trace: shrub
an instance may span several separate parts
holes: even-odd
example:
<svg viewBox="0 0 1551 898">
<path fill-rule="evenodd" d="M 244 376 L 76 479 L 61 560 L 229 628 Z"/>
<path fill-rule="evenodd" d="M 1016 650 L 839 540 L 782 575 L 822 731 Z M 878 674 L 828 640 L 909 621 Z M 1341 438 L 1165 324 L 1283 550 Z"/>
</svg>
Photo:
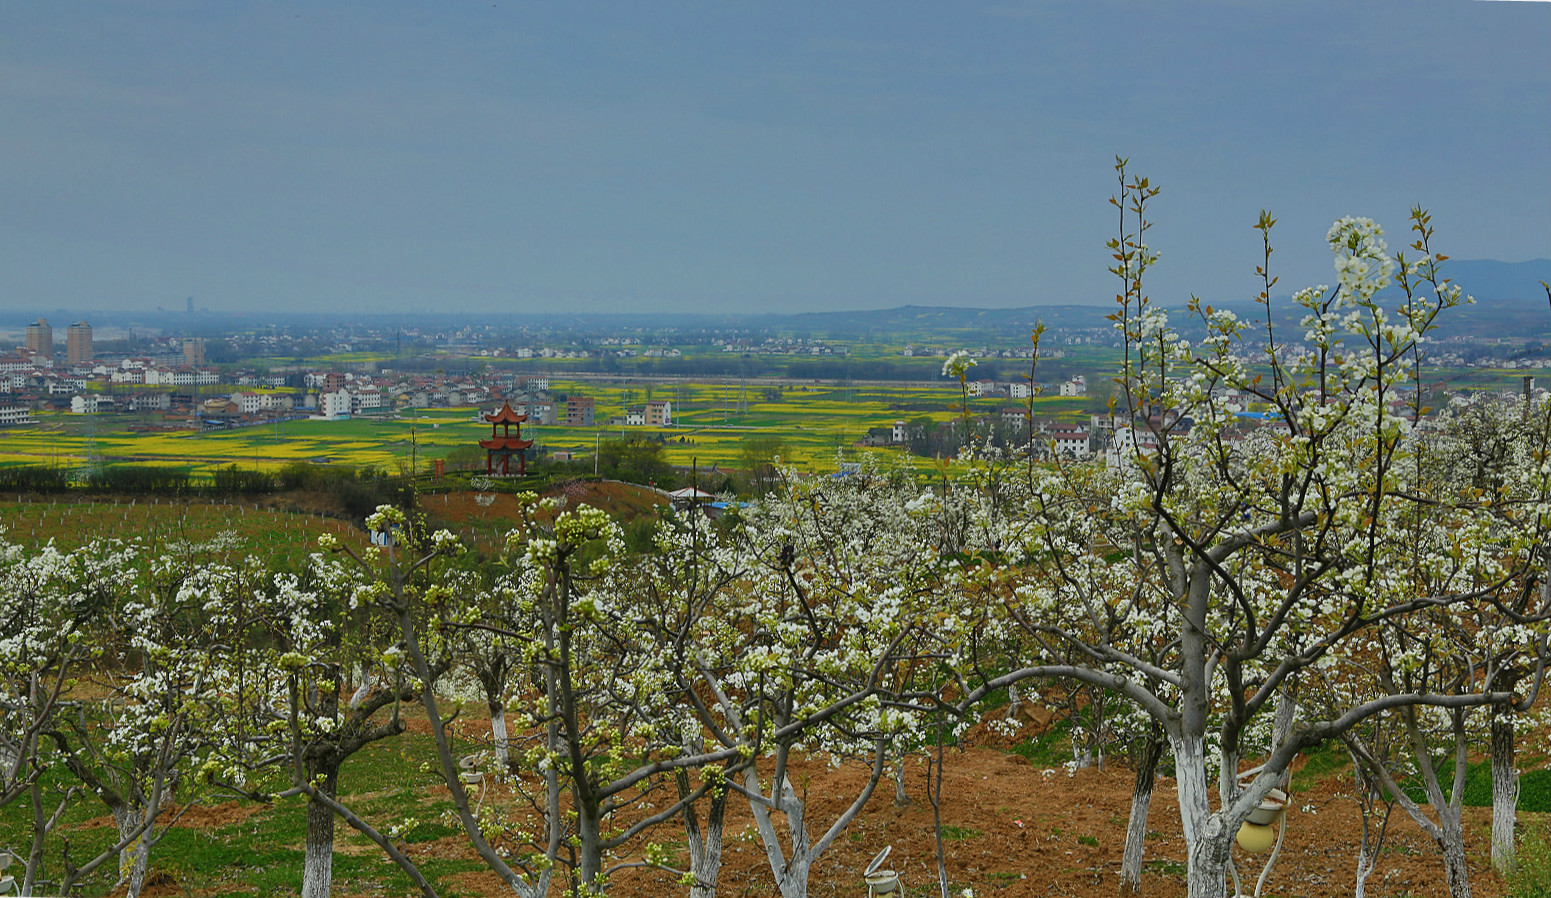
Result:
<svg viewBox="0 0 1551 898">
<path fill-rule="evenodd" d="M 0 492 L 37 493 L 57 493 L 66 491 L 69 487 L 69 478 L 65 470 L 61 468 L 38 465 L 29 465 L 0 468 Z"/>
<path fill-rule="evenodd" d="M 222 495 L 266 493 L 274 491 L 278 483 L 277 477 L 262 471 L 240 469 L 234 464 L 215 470 L 213 477 L 213 491 Z"/>
<path fill-rule="evenodd" d="M 187 494 L 190 490 L 190 476 L 187 470 L 150 466 L 111 466 L 98 469 L 89 474 L 86 483 L 87 490 L 91 492 L 104 492 L 167 495 L 173 496 Z"/>
</svg>

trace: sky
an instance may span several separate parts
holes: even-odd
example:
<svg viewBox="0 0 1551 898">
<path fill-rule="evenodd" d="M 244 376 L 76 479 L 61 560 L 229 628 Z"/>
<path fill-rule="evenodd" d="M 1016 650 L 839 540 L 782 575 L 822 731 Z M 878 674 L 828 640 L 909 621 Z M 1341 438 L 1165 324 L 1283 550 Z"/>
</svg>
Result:
<svg viewBox="0 0 1551 898">
<path fill-rule="evenodd" d="M 799 312 L 923 305 L 984 307 L 1114 303 L 1108 255 L 1117 154 L 1159 188 L 1148 242 L 1162 254 L 1147 288 L 1161 302 L 1249 300 L 1258 289 L 1258 211 L 1273 212 L 1277 293 L 1334 280 L 1323 235 L 1338 216 L 1373 216 L 1400 248 L 1413 204 L 1432 210 L 1438 248 L 1455 258 L 1517 261 L 1551 256 L 1551 3 L 1478 0 L 956 0 L 522 2 L 87 0 L 0 4 L 0 310 L 181 309 L 187 297 L 216 312 Z"/>
</svg>

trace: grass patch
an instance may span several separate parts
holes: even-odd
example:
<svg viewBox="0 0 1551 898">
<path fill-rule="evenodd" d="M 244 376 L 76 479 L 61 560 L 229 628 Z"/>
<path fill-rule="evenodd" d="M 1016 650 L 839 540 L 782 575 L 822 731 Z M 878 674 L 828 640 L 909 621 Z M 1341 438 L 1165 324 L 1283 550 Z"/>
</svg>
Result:
<svg viewBox="0 0 1551 898">
<path fill-rule="evenodd" d="M 1521 838 L 1517 853 L 1518 867 L 1507 877 L 1505 894 L 1510 898 L 1551 898 L 1551 828 L 1543 821 L 1525 830 Z"/>
<path fill-rule="evenodd" d="M 1058 767 L 1065 763 L 1071 756 L 1068 738 L 1068 724 L 1064 721 L 1057 721 L 1040 734 L 1017 742 L 1009 749 L 1010 753 L 1024 757 L 1037 767 L 1045 768 Z"/>
<path fill-rule="evenodd" d="M 1520 812 L 1544 813 L 1551 812 L 1551 767 L 1519 772 L 1520 793 L 1517 807 Z M 1466 807 L 1490 807 L 1492 803 L 1492 774 L 1489 760 L 1472 763 L 1467 769 L 1463 801 Z M 1419 803 L 1427 803 L 1425 791 L 1419 782 L 1412 782 L 1406 786 L 1407 795 Z M 1445 792 L 1449 790 L 1448 782 L 1444 782 Z"/>
</svg>

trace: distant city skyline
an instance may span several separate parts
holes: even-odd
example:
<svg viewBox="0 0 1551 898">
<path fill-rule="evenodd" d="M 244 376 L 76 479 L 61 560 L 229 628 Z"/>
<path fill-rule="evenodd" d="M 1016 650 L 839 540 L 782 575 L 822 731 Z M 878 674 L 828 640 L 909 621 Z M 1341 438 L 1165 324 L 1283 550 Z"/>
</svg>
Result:
<svg viewBox="0 0 1551 898">
<path fill-rule="evenodd" d="M 0 5 L 0 307 L 8 310 L 206 308 L 214 312 L 794 312 L 918 305 L 989 307 L 1112 302 L 1104 240 L 1112 235 L 1113 155 L 1160 184 L 1151 243 L 1164 254 L 1149 291 L 1162 302 L 1243 300 L 1254 294 L 1259 239 L 1251 227 L 1262 206 L 1276 215 L 1278 292 L 1333 280 L 1322 238 L 1332 219 L 1349 214 L 1378 218 L 1393 249 L 1407 244 L 1406 211 L 1414 203 L 1432 210 L 1439 249 L 1457 258 L 1551 258 L 1545 163 L 1551 156 L 1551 4 L 1308 0 L 1270 5 L 1243 0 L 788 4 L 233 3 L 103 2 Z"/>
</svg>

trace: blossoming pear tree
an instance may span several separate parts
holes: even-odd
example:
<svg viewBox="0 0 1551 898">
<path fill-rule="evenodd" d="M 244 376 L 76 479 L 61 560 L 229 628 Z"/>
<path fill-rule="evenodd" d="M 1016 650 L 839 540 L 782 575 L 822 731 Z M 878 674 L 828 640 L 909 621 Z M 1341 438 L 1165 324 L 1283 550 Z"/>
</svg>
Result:
<svg viewBox="0 0 1551 898">
<path fill-rule="evenodd" d="M 121 601 L 121 587 L 131 579 L 135 552 L 120 544 L 95 544 L 65 552 L 51 543 L 32 551 L 7 541 L 0 530 L 0 594 L 6 606 L 0 617 L 0 808 L 24 796 L 31 808 L 31 839 L 21 880 L 22 893 L 30 893 L 46 882 L 67 888 L 81 877 L 117 858 L 145 829 L 131 826 L 122 838 L 94 857 L 83 861 L 63 855 L 49 869 L 47 851 L 60 819 L 75 801 L 94 800 L 83 782 L 66 776 L 62 786 L 44 782 L 41 774 L 60 758 L 56 733 L 63 739 L 71 716 L 79 717 L 85 709 L 71 691 L 77 679 L 91 675 L 105 659 L 114 660 L 109 641 L 102 638 L 106 619 Z M 80 743 L 66 741 L 67 749 Z"/>
<path fill-rule="evenodd" d="M 1406 705 L 1389 712 L 1408 749 L 1403 767 L 1413 784 L 1420 782 L 1430 813 L 1397 784 L 1401 767 L 1354 732 L 1343 737 L 1354 757 L 1384 792 L 1438 844 L 1451 896 L 1467 898 L 1471 891 L 1465 851 L 1463 799 L 1469 749 L 1491 734 L 1494 751 L 1493 855 L 1497 862 L 1512 847 L 1516 788 L 1503 789 L 1504 766 L 1511 777 L 1514 708 L 1529 706 L 1546 657 L 1548 600 L 1542 576 L 1546 538 L 1543 497 L 1551 493 L 1551 472 L 1534 459 L 1545 457 L 1542 410 L 1477 398 L 1441 419 L 1436 431 L 1420 434 L 1412 453 L 1421 494 L 1440 497 L 1425 513 L 1387 521 L 1376 528 L 1393 584 L 1425 596 L 1470 591 L 1484 584 L 1494 585 L 1474 601 L 1420 611 L 1369 630 L 1343 647 L 1349 663 L 1336 676 L 1383 695 L 1421 692 L 1468 695 L 1529 685 L 1530 695 L 1492 707 L 1488 720 L 1462 706 L 1446 710 Z M 1481 444 L 1503 438 L 1504 456 Z M 1326 684 L 1329 691 L 1346 683 Z"/>
<path fill-rule="evenodd" d="M 738 627 L 730 613 L 739 605 L 732 595 L 746 580 L 751 557 L 742 549 L 736 528 L 715 528 L 700 510 L 692 508 L 686 514 L 668 516 L 657 524 L 652 550 L 617 568 L 623 578 L 621 588 L 637 595 L 638 637 L 649 642 L 651 651 L 667 659 L 673 675 L 670 692 L 677 707 L 658 722 L 658 735 L 668 744 L 676 743 L 685 755 L 700 757 L 715 750 L 718 741 L 702 722 L 707 716 L 707 705 L 699 669 L 711 658 L 720 656 L 728 634 Z M 678 873 L 691 898 L 714 898 L 723 856 L 724 824 L 733 789 L 726 784 L 753 761 L 742 752 L 734 752 L 718 763 L 693 768 L 679 767 L 673 773 L 688 857 L 687 866 L 677 871 L 665 855 L 656 865 Z"/>
<path fill-rule="evenodd" d="M 1533 517 L 1548 491 L 1551 467 L 1551 404 L 1524 396 L 1514 403 L 1484 396 L 1452 403 L 1427 458 L 1443 469 L 1439 475 L 1478 502 L 1484 499 L 1505 519 L 1499 526 L 1526 529 L 1544 547 L 1544 522 Z M 1513 690 L 1521 683 L 1534 683 L 1545 652 L 1537 650 L 1543 635 L 1537 625 L 1551 609 L 1551 578 L 1541 576 L 1515 593 L 1479 610 L 1490 617 L 1475 628 L 1473 656 L 1489 664 L 1494 674 L 1493 688 Z M 1493 784 L 1492 866 L 1501 874 L 1509 874 L 1515 866 L 1515 825 L 1519 786 L 1515 764 L 1516 722 L 1521 715 L 1511 704 L 1493 707 L 1489 733 Z M 1542 561 L 1535 569 L 1544 571 L 1551 560 L 1542 548 Z"/>
<path fill-rule="evenodd" d="M 201 766 L 206 734 L 222 722 L 208 689 L 213 643 L 205 619 L 206 598 L 226 575 L 224 564 L 199 562 L 192 557 L 153 553 L 138 545 L 109 543 L 78 549 L 84 576 L 76 588 L 76 600 L 97 606 L 89 636 L 105 653 L 91 672 L 92 687 L 70 697 L 75 713 L 58 716 L 46 731 L 58 760 L 80 785 L 80 793 L 94 795 L 112 816 L 118 829 L 119 882 L 131 897 L 141 894 L 153 849 L 200 793 L 201 786 L 191 774 Z M 61 859 L 60 891 L 69 891 L 80 877 L 103 860 L 103 855 L 80 867 L 67 856 Z M 184 808 L 169 815 L 164 805 L 177 788 Z"/>
<path fill-rule="evenodd" d="M 755 761 L 727 784 L 747 799 L 777 887 L 786 898 L 805 896 L 811 867 L 849 825 L 873 793 L 891 756 L 891 741 L 917 727 L 921 712 L 887 699 L 885 687 L 898 668 L 909 663 L 909 645 L 942 587 L 932 521 L 915 486 L 874 474 L 802 482 L 787 474 L 781 487 L 747 511 L 740 549 L 747 557 L 735 567 L 744 574 L 734 587 L 715 594 L 724 604 L 699 617 L 691 661 L 697 682 L 685 691 L 706 731 L 719 743 Z M 790 771 L 794 759 L 818 755 L 839 763 L 852 757 L 868 764 L 868 777 L 850 803 L 819 832 L 811 830 L 806 796 Z M 932 624 L 947 626 L 947 615 Z"/>
<path fill-rule="evenodd" d="M 1128 178 L 1118 159 L 1120 232 L 1111 245 L 1121 286 L 1114 317 L 1126 350 L 1117 384 L 1116 464 L 1087 491 L 1054 474 L 1037 475 L 1029 522 L 1010 535 L 1031 556 L 1061 554 L 1057 577 L 1042 577 L 1019 592 L 1009 610 L 1044 644 L 1063 647 L 1071 662 L 1053 663 L 1048 654 L 985 685 L 990 689 L 1031 676 L 1071 676 L 1119 694 L 1160 722 L 1174 754 L 1191 898 L 1217 898 L 1223 889 L 1235 834 L 1250 812 L 1285 778 L 1295 755 L 1378 713 L 1414 705 L 1453 709 L 1512 703 L 1519 697 L 1504 689 L 1437 691 L 1427 684 L 1389 694 L 1362 693 L 1316 716 L 1297 701 L 1300 674 L 1338 661 L 1345 646 L 1368 631 L 1513 591 L 1536 558 L 1497 538 L 1490 527 L 1458 526 L 1461 564 L 1478 568 L 1430 593 L 1423 582 L 1396 574 L 1384 532 L 1416 519 L 1469 523 L 1494 510 L 1419 491 L 1408 435 L 1415 424 L 1397 402 L 1437 316 L 1460 301 L 1459 291 L 1437 277 L 1436 257 L 1391 257 L 1377 225 L 1367 219 L 1341 219 L 1328 232 L 1338 283 L 1296 293 L 1303 337 L 1285 342 L 1276 324 L 1269 293 L 1269 237 L 1262 267 L 1264 328 L 1193 299 L 1189 310 L 1206 336 L 1193 346 L 1145 294 L 1142 277 L 1158 256 L 1146 243 L 1149 203 L 1158 192 L 1145 178 Z M 1300 711 L 1279 727 L 1253 775 L 1240 777 L 1240 763 L 1279 706 Z M 1265 426 L 1246 425 L 1228 399 L 1230 393 L 1265 410 Z M 1396 300 L 1380 295 L 1399 271 L 1408 272 Z M 1209 770 L 1216 768 L 1218 803 L 1213 810 Z M 1418 209 L 1413 224 L 1426 236 L 1427 216 Z M 1117 588 L 1089 588 L 1100 575 Z M 1259 226 L 1267 235 L 1275 221 L 1263 214 Z"/>
<path fill-rule="evenodd" d="M 263 800 L 306 798 L 302 895 L 328 896 L 332 882 L 335 821 L 341 819 L 374 842 L 403 869 L 423 895 L 435 896 L 432 887 L 386 833 L 346 806 L 338 792 L 339 777 L 348 759 L 370 744 L 404 733 L 403 706 L 417 701 L 449 669 L 450 657 L 435 657 L 421 672 L 411 666 L 399 641 L 396 603 L 410 598 L 393 594 L 386 572 L 397 570 L 385 551 L 360 552 L 327 534 L 301 573 L 277 572 L 250 581 L 246 589 L 229 599 L 214 620 L 233 631 L 230 651 L 223 656 L 221 691 L 232 706 L 233 723 L 211 757 L 205 775 L 226 788 Z M 385 533 L 407 530 L 404 512 L 384 506 L 368 520 L 368 526 Z M 286 772 L 290 787 L 270 795 L 251 783 L 263 770 L 278 766 Z M 351 696 L 343 696 L 350 671 L 357 671 L 360 680 Z"/>
</svg>

